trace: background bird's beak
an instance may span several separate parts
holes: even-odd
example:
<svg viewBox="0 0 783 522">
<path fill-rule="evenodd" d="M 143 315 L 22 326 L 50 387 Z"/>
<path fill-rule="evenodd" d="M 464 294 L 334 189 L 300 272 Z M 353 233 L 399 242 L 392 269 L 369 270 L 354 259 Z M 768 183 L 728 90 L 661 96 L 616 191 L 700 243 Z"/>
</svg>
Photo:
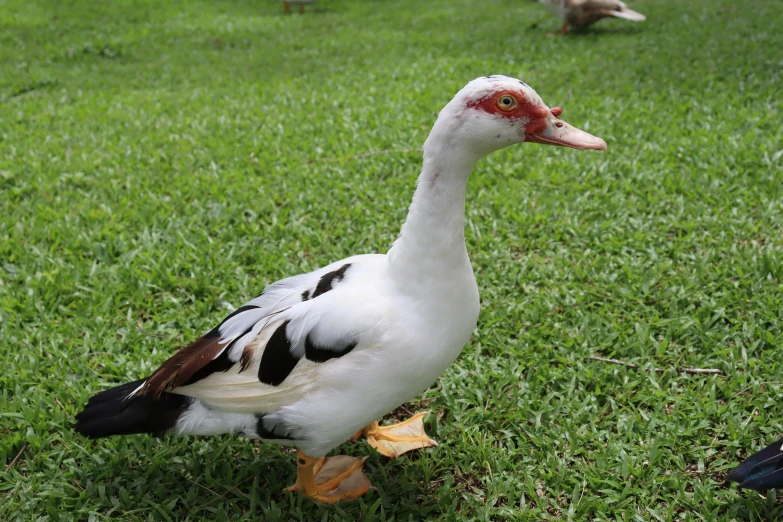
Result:
<svg viewBox="0 0 783 522">
<path fill-rule="evenodd" d="M 552 145 L 563 146 L 583 150 L 596 150 L 607 151 L 607 146 L 604 140 L 572 126 L 559 118 L 562 111 L 559 107 L 551 108 L 551 114 L 546 117 L 545 123 L 535 130 L 526 134 L 526 141 Z"/>
</svg>

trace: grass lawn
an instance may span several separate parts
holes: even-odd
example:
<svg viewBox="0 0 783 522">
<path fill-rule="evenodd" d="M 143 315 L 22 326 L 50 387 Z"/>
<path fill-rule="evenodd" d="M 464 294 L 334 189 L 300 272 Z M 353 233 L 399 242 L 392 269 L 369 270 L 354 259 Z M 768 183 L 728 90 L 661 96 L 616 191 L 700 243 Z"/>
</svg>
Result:
<svg viewBox="0 0 783 522">
<path fill-rule="evenodd" d="M 584 34 L 549 37 L 561 24 L 539 5 L 526 0 L 325 0 L 304 16 L 284 16 L 277 0 L 49 1 L 0 0 L 0 520 L 382 520 L 765 521 L 783 518 L 783 503 L 727 485 L 722 478 L 740 459 L 783 434 L 783 126 L 783 18 L 779 3 L 766 0 L 634 0 L 631 5 L 649 17 L 643 25 L 606 20 Z M 280 491 L 296 477 L 294 457 L 273 445 L 231 437 L 175 439 L 140 436 L 89 441 L 70 430 L 75 413 L 98 390 L 147 375 L 185 342 L 193 340 L 272 281 L 358 253 L 386 251 L 400 229 L 420 166 L 420 148 L 439 110 L 470 78 L 495 73 L 523 78 L 552 106 L 562 105 L 566 120 L 608 141 L 605 155 L 526 144 L 502 151 L 481 162 L 470 180 L 466 236 L 482 297 L 480 325 L 460 358 L 409 410 L 430 408 L 429 430 L 441 446 L 388 463 L 363 443 L 345 444 L 339 452 L 371 456 L 365 468 L 376 489 L 354 503 L 325 507 Z M 719 368 L 723 375 L 688 374 L 682 367 Z M 617 358 L 639 368 L 600 362 L 591 356 Z"/>
</svg>

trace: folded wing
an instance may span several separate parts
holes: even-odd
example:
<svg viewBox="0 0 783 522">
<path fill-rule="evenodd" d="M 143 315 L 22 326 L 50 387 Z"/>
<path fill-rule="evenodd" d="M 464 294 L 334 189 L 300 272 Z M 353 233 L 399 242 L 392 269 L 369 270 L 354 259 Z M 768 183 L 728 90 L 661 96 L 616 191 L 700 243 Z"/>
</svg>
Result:
<svg viewBox="0 0 783 522">
<path fill-rule="evenodd" d="M 168 392 L 200 399 L 206 407 L 225 412 L 262 414 L 272 412 L 297 400 L 316 382 L 321 364 L 348 354 L 357 346 L 359 329 L 350 319 L 350 311 L 346 309 L 346 321 L 340 319 L 339 297 L 348 287 L 356 270 L 362 268 L 362 263 L 371 263 L 376 256 L 358 256 L 328 266 L 317 271 L 285 279 L 268 286 L 261 295 L 239 308 L 201 338 L 183 348 L 168 360 L 135 390 L 131 396 L 157 397 Z M 322 317 L 329 316 L 328 325 L 323 324 Z M 320 297 L 328 293 L 329 298 L 325 300 Z"/>
</svg>

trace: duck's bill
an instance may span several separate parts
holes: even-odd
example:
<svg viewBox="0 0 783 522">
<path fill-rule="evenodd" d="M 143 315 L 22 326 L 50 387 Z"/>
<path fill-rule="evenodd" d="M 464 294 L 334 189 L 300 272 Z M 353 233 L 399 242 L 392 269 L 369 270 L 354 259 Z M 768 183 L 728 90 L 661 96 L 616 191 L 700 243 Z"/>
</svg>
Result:
<svg viewBox="0 0 783 522">
<path fill-rule="evenodd" d="M 543 129 L 534 133 L 526 134 L 526 141 L 544 144 L 561 146 L 584 150 L 596 150 L 607 151 L 607 146 L 604 140 L 579 129 L 558 118 L 551 117 Z"/>
</svg>

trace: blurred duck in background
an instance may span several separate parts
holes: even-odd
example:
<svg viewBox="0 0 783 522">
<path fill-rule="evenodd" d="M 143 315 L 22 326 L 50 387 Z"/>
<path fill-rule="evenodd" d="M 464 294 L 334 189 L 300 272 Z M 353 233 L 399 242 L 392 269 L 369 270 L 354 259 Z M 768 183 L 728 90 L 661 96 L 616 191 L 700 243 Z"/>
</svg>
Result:
<svg viewBox="0 0 783 522">
<path fill-rule="evenodd" d="M 620 18 L 637 22 L 645 21 L 646 17 L 642 14 L 628 8 L 625 3 L 619 0 L 539 0 L 564 22 L 561 30 L 561 34 L 567 33 L 571 27 L 582 28 L 589 26 L 602 19 L 608 17 Z"/>
<path fill-rule="evenodd" d="M 305 9 L 305 5 L 315 4 L 319 0 L 282 0 L 284 5 L 284 11 L 286 14 L 291 13 L 291 5 L 299 5 L 299 12 L 304 15 Z"/>
</svg>

